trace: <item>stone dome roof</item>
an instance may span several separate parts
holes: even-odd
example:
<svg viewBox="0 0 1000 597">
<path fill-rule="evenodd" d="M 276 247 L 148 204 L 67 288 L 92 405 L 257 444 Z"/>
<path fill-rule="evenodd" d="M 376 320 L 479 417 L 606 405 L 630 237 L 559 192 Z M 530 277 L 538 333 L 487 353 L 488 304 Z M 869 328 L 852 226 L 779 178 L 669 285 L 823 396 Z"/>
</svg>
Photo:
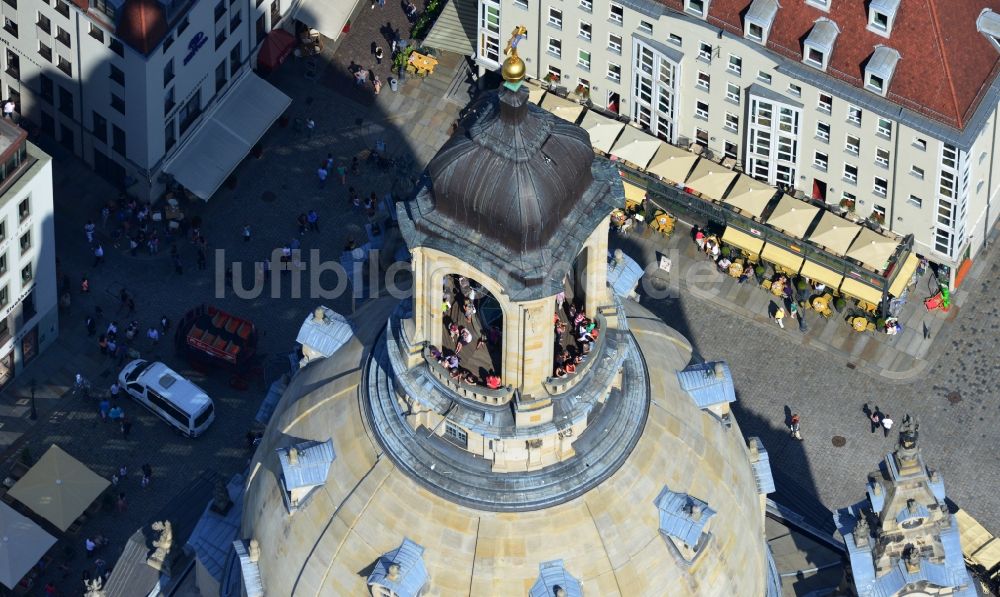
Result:
<svg viewBox="0 0 1000 597">
<path fill-rule="evenodd" d="M 130 46 L 143 54 L 147 55 L 158 46 L 165 36 L 168 29 L 163 6 L 156 0 L 128 0 L 123 7 L 116 33 Z"/>
<path fill-rule="evenodd" d="M 463 226 L 494 240 L 515 251 L 531 251 L 546 244 L 592 183 L 591 165 L 595 158 L 587 133 L 583 129 L 555 117 L 529 102 L 527 89 L 523 87 L 515 91 L 504 86 L 496 93 L 490 93 L 470 108 L 469 116 L 457 133 L 442 147 L 428 165 L 435 209 Z"/>
<path fill-rule="evenodd" d="M 740 430 L 699 409 L 668 372 L 683 369 L 692 354 L 688 341 L 636 304 L 630 304 L 630 329 L 650 370 L 664 373 L 649 376 L 650 395 L 658 406 L 650 409 L 639 442 L 619 469 L 604 482 L 579 497 L 549 508 L 524 512 L 490 512 L 456 504 L 425 489 L 382 452 L 362 411 L 368 376 L 367 356 L 395 304 L 387 298 L 368 304 L 354 316 L 355 337 L 331 357 L 310 364 L 293 378 L 275 413 L 253 461 L 245 499 L 242 537 L 258 539 L 262 552 L 258 565 L 267 595 L 366 595 L 366 574 L 383 554 L 399 548 L 406 538 L 423 548 L 421 556 L 430 579 L 427 595 L 526 595 L 539 576 L 539 564 L 561 559 L 567 573 L 582 582 L 587 595 L 663 595 L 665 586 L 671 595 L 764 595 L 767 563 L 761 502 Z M 325 441 L 332 438 L 336 455 L 325 483 L 298 512 L 289 515 L 283 503 L 277 450 L 305 440 Z M 666 488 L 702 500 L 713 511 L 707 531 L 711 534 L 693 565 L 682 561 L 660 530 L 665 521 L 656 504 Z"/>
</svg>

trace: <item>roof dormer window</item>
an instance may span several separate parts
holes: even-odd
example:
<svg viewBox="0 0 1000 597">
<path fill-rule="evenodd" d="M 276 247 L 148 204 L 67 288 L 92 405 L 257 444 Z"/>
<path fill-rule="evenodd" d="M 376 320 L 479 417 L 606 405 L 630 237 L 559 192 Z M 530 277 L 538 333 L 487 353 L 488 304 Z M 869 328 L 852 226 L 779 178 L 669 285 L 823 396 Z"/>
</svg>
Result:
<svg viewBox="0 0 1000 597">
<path fill-rule="evenodd" d="M 314 491 L 325 484 L 330 467 L 336 456 L 331 439 L 325 442 L 307 441 L 277 450 L 281 469 L 280 480 L 283 500 L 288 511 L 292 513 L 304 507 Z"/>
<path fill-rule="evenodd" d="M 830 5 L 830 0 L 806 0 L 807 4 L 808 4 L 825 11 L 829 11 Z"/>
<path fill-rule="evenodd" d="M 817 20 L 803 44 L 803 62 L 822 70 L 826 69 L 833 51 L 835 42 L 840 31 L 835 22 L 825 17 Z"/>
<path fill-rule="evenodd" d="M 888 38 L 901 0 L 870 0 L 868 11 L 868 29 L 876 33 Z"/>
<path fill-rule="evenodd" d="M 754 0 L 747 12 L 744 19 L 745 37 L 766 45 L 768 35 L 779 7 L 777 0 Z"/>
<path fill-rule="evenodd" d="M 1000 14 L 988 9 L 984 9 L 980 14 L 976 22 L 978 31 L 984 35 L 999 52 L 1000 50 Z"/>
<path fill-rule="evenodd" d="M 883 96 L 885 95 L 900 57 L 899 52 L 886 46 L 878 45 L 865 67 L 865 89 Z"/>
<path fill-rule="evenodd" d="M 711 0 L 685 0 L 685 11 L 698 16 L 703 17 L 707 16 L 708 6 Z"/>
<path fill-rule="evenodd" d="M 686 562 L 691 562 L 702 553 L 712 534 L 708 530 L 709 522 L 716 512 L 705 502 L 688 494 L 674 492 L 665 486 L 655 501 L 659 514 L 659 531 L 669 545 L 673 547 L 674 555 Z"/>
</svg>

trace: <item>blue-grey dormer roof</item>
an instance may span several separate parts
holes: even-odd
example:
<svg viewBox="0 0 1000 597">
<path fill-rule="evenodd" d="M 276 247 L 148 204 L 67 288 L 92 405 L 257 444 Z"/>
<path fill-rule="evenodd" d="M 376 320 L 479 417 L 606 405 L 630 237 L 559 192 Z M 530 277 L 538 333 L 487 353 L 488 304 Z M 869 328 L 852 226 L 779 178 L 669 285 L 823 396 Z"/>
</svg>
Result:
<svg viewBox="0 0 1000 597">
<path fill-rule="evenodd" d="M 212 503 L 208 504 L 186 543 L 185 550 L 193 550 L 206 571 L 216 580 L 221 582 L 226 562 L 232 549 L 233 540 L 238 539 L 240 531 L 245 480 L 242 475 L 237 474 L 231 479 L 226 488 L 232 505 L 225 515 L 221 515 L 212 509 Z"/>
<path fill-rule="evenodd" d="M 816 20 L 810 32 L 803 43 L 807 49 L 811 47 L 821 51 L 824 55 L 824 69 L 828 62 L 833 51 L 836 39 L 840 32 L 839 28 L 835 22 L 825 17 Z"/>
<path fill-rule="evenodd" d="M 368 586 L 377 585 L 388 588 L 400 597 L 416 597 L 427 583 L 428 573 L 422 557 L 424 548 L 405 537 L 403 541 L 399 547 L 380 556 L 367 580 Z M 394 578 L 390 578 L 392 574 L 389 567 L 395 564 L 400 568 Z"/>
<path fill-rule="evenodd" d="M 654 502 L 659 510 L 659 529 L 661 533 L 680 541 L 693 549 L 697 547 L 709 520 L 715 513 L 706 502 L 684 493 L 675 493 L 665 486 Z"/>
<path fill-rule="evenodd" d="M 744 23 L 757 25 L 762 28 L 764 40 L 766 40 L 780 5 L 777 0 L 753 0 L 744 17 Z"/>
<path fill-rule="evenodd" d="M 581 583 L 567 572 L 564 567 L 563 560 L 552 560 L 539 564 L 539 576 L 529 591 L 529 597 L 554 597 L 558 588 L 565 590 L 565 597 L 582 597 L 583 593 Z"/>
<path fill-rule="evenodd" d="M 608 266 L 608 276 L 607 281 L 616 295 L 624 297 L 631 296 L 643 274 L 643 268 L 633 259 L 622 253 L 617 259 L 610 259 Z M 609 251 L 609 258 L 613 257 Z"/>
<path fill-rule="evenodd" d="M 316 311 L 307 316 L 297 335 L 296 342 L 310 348 L 326 357 L 330 356 L 350 340 L 353 334 L 350 324 L 346 318 L 333 310 L 326 307 L 318 307 Z M 316 315 L 322 314 L 321 318 Z"/>
<path fill-rule="evenodd" d="M 885 488 L 877 481 L 871 481 L 868 485 L 866 491 L 872 507 L 872 511 L 876 514 L 880 514 L 884 506 L 885 498 Z"/>
<path fill-rule="evenodd" d="M 757 457 L 757 461 L 751 463 L 754 474 L 757 487 L 758 493 L 763 494 L 773 493 L 776 489 L 769 461 L 769 456 L 761 440 L 757 437 L 751 437 L 747 440 L 756 447 Z"/>
<path fill-rule="evenodd" d="M 316 487 L 325 483 L 330 466 L 336 457 L 331 439 L 325 442 L 311 441 L 304 442 L 277 450 L 285 485 L 287 491 L 308 487 Z M 292 448 L 297 451 L 293 464 L 291 454 Z"/>
<path fill-rule="evenodd" d="M 677 373 L 678 380 L 682 389 L 691 397 L 699 408 L 706 408 L 717 404 L 733 402 L 736 400 L 734 385 L 730 369 L 726 363 L 721 361 L 694 364 Z"/>
<path fill-rule="evenodd" d="M 900 53 L 896 50 L 890 47 L 883 45 L 878 45 L 869 59 L 865 67 L 867 73 L 877 75 L 883 82 L 882 90 L 887 90 L 893 76 L 897 64 L 900 59 Z"/>
</svg>

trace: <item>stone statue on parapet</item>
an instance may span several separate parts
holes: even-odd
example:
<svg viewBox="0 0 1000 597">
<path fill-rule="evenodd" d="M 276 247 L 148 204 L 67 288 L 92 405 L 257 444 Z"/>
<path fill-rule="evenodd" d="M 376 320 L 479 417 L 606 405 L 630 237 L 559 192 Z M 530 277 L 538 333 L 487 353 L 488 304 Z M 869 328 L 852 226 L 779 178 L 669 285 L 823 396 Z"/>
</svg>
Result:
<svg viewBox="0 0 1000 597">
<path fill-rule="evenodd" d="M 168 521 L 158 521 L 151 525 L 152 529 L 160 533 L 159 538 L 153 542 L 155 550 L 147 559 L 147 564 L 153 568 L 162 571 L 169 576 L 167 561 L 168 555 L 172 546 L 172 524 Z"/>
<path fill-rule="evenodd" d="M 106 597 L 106 593 L 103 589 L 103 581 L 101 577 L 96 577 L 96 578 L 84 580 L 85 590 L 84 597 Z"/>
<path fill-rule="evenodd" d="M 906 449 L 911 449 L 915 448 L 917 444 L 919 424 L 913 416 L 906 414 L 902 420 L 899 431 L 899 446 Z"/>
</svg>

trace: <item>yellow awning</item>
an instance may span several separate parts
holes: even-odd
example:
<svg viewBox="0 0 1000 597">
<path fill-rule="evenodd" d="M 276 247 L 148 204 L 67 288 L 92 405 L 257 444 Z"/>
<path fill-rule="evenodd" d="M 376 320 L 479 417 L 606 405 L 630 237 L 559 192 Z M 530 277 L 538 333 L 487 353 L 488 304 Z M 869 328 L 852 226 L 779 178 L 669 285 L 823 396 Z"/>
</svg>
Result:
<svg viewBox="0 0 1000 597">
<path fill-rule="evenodd" d="M 860 232 L 847 251 L 847 256 L 860 262 L 864 265 L 881 272 L 885 269 L 889 260 L 900 243 L 895 240 L 882 235 L 868 228 L 862 228 Z"/>
<path fill-rule="evenodd" d="M 907 286 L 919 263 L 919 259 L 915 254 L 910 253 L 903 262 L 901 267 L 897 273 L 890 286 L 889 292 L 892 296 L 897 297 L 904 291 Z"/>
<path fill-rule="evenodd" d="M 840 292 L 876 305 L 880 304 L 882 299 L 882 295 L 880 290 L 862 283 L 851 278 L 845 278 L 840 287 Z"/>
<path fill-rule="evenodd" d="M 556 116 L 574 124 L 585 108 L 581 105 L 561 97 L 552 93 L 547 93 L 538 105 Z"/>
<path fill-rule="evenodd" d="M 755 217 L 760 217 L 764 209 L 776 193 L 775 189 L 746 175 L 739 175 L 723 202 L 741 210 L 748 215 Z"/>
<path fill-rule="evenodd" d="M 987 570 L 991 570 L 1000 563 L 1000 539 L 994 538 L 972 554 L 971 559 L 976 563 L 980 565 Z"/>
<path fill-rule="evenodd" d="M 760 257 L 764 260 L 798 273 L 803 263 L 804 259 L 800 256 L 783 248 L 768 243 L 763 249 Z"/>
<path fill-rule="evenodd" d="M 633 203 L 640 203 L 645 199 L 646 191 L 642 188 L 623 180 L 624 194 L 626 205 Z"/>
<path fill-rule="evenodd" d="M 781 198 L 766 222 L 770 226 L 782 230 L 787 234 L 799 238 L 803 238 L 808 228 L 821 208 L 784 194 Z"/>
<path fill-rule="evenodd" d="M 806 260 L 800 272 L 800 275 L 815 281 L 821 282 L 831 288 L 838 288 L 843 280 L 843 276 L 828 268 L 811 261 Z"/>
<path fill-rule="evenodd" d="M 762 249 L 764 244 L 764 240 L 736 229 L 729 225 L 725 230 L 721 238 L 723 242 L 747 251 L 754 255 L 760 255 Z"/>
<path fill-rule="evenodd" d="M 819 221 L 807 240 L 811 241 L 826 248 L 828 252 L 840 256 L 844 255 L 860 231 L 861 227 L 828 211 L 824 211 Z"/>
</svg>

